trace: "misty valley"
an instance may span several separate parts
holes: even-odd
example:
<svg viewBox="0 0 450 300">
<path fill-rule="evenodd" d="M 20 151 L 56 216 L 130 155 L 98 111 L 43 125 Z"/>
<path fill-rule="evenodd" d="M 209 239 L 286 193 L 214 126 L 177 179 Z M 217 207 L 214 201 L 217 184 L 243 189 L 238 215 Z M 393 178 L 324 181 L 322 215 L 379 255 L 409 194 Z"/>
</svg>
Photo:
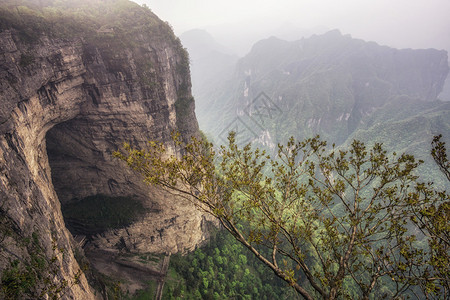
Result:
<svg viewBox="0 0 450 300">
<path fill-rule="evenodd" d="M 185 30 L 180 20 L 165 21 L 156 8 L 171 5 L 147 1 L 111 0 L 0 0 L 0 299 L 448 299 L 450 295 L 449 261 L 450 245 L 450 161 L 450 85 L 448 49 L 389 46 L 375 40 L 352 37 L 352 33 L 338 29 L 301 29 L 291 24 L 269 30 L 254 19 L 255 28 L 228 23 Z M 191 11 L 176 0 L 169 11 Z M 236 15 L 245 14 L 245 3 Z"/>
</svg>

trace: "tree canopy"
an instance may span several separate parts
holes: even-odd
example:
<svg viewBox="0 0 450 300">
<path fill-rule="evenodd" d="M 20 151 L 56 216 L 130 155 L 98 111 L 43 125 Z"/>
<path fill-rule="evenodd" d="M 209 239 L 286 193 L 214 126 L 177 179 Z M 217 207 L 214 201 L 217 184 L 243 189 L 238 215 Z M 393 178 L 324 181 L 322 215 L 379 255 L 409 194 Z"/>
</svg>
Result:
<svg viewBox="0 0 450 300">
<path fill-rule="evenodd" d="M 144 176 L 147 183 L 158 185 L 190 201 L 199 208 L 216 217 L 227 231 L 254 254 L 259 260 L 290 285 L 305 299 L 368 298 L 396 298 L 406 296 L 448 297 L 449 288 L 448 253 L 448 221 L 449 211 L 448 194 L 434 190 L 432 184 L 421 183 L 414 171 L 422 163 L 409 154 L 388 154 L 379 143 L 369 147 L 356 139 L 346 150 L 328 146 L 318 137 L 297 141 L 292 138 L 284 145 L 278 145 L 278 152 L 272 157 L 262 150 L 254 148 L 249 144 L 242 148 L 236 144 L 235 133 L 230 133 L 228 146 L 223 146 L 216 152 L 210 142 L 193 138 L 190 143 L 184 143 L 175 135 L 176 153 L 171 153 L 162 143 L 150 142 L 147 150 L 134 149 L 128 144 L 114 154 Z M 434 150 L 437 155 L 442 155 L 442 151 Z"/>
</svg>

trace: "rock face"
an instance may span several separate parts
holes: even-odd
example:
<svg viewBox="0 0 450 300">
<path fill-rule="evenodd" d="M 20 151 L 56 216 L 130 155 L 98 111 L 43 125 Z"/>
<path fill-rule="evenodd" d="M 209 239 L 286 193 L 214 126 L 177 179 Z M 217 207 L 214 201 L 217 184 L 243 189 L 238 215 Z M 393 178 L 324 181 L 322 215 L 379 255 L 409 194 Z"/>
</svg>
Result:
<svg viewBox="0 0 450 300">
<path fill-rule="evenodd" d="M 92 243 L 105 250 L 118 251 L 118 246 L 134 252 L 175 252 L 193 249 L 205 238 L 203 227 L 205 219 L 192 205 L 147 185 L 135 174 L 110 155 L 126 140 L 137 147 L 145 147 L 147 140 L 158 140 L 170 144 L 171 131 L 180 131 L 184 139 L 199 133 L 191 93 L 187 55 L 167 25 L 163 23 L 147 9 L 146 14 L 154 19 L 152 30 L 131 36 L 132 45 L 124 45 L 107 30 L 103 39 L 101 29 L 97 33 L 101 40 L 89 39 L 79 36 L 61 38 L 44 33 L 34 39 L 32 43 L 23 39 L 21 32 L 13 27 L 0 31 L 0 153 L 1 245 L 0 270 L 6 274 L 14 260 L 29 261 L 33 254 L 30 247 L 24 246 L 31 236 L 36 237 L 46 257 L 57 257 L 52 262 L 60 272 L 51 279 L 56 282 L 69 281 L 64 287 L 64 297 L 79 299 L 90 299 L 94 296 L 74 256 L 73 238 L 65 226 L 60 206 L 91 195 L 130 196 L 140 201 L 145 209 L 140 219 L 127 227 L 108 231 L 93 237 Z M 133 4 L 136 10 L 145 9 Z M 78 276 L 81 284 L 74 284 Z M 64 255 L 54 249 L 63 249 Z"/>
</svg>

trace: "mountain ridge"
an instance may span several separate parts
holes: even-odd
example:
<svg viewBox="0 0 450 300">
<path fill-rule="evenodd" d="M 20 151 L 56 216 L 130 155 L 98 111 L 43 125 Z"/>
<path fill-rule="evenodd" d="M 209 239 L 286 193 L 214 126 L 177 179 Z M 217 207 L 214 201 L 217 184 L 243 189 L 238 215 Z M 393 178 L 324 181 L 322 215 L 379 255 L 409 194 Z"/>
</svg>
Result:
<svg viewBox="0 0 450 300">
<path fill-rule="evenodd" d="M 274 37 L 267 38 L 254 44 L 250 53 L 237 61 L 233 74 L 224 78 L 216 85 L 197 86 L 197 81 L 193 81 L 194 87 L 202 92 L 196 97 L 199 126 L 217 143 L 227 143 L 227 132 L 231 130 L 237 131 L 242 145 L 248 142 L 273 149 L 277 143 L 285 143 L 291 135 L 300 140 L 320 133 L 322 139 L 339 146 L 348 144 L 354 137 L 370 144 L 375 140 L 386 143 L 388 151 L 406 151 L 424 159 L 426 163 L 420 172 L 429 174 L 424 180 L 432 181 L 441 175 L 425 171 L 433 166 L 433 161 L 428 152 L 433 135 L 444 134 L 443 141 L 450 141 L 449 130 L 450 117 L 448 103 L 439 99 L 449 72 L 447 51 L 428 49 L 396 49 L 344 35 L 338 30 L 333 30 L 322 35 L 315 35 L 295 41 L 287 41 Z M 418 130 L 416 135 L 408 133 L 406 123 Z M 438 179 L 439 183 L 445 185 L 445 180 Z M 410 140 L 408 135 L 416 137 Z"/>
<path fill-rule="evenodd" d="M 273 37 L 259 42 L 254 45 L 251 52 L 237 63 L 234 75 L 228 79 L 234 86 L 235 93 L 226 95 L 219 101 L 223 104 L 219 111 L 227 111 L 226 105 L 230 105 L 227 115 L 233 115 L 235 110 L 243 110 L 246 105 L 263 90 L 278 105 L 285 106 L 287 112 L 299 104 L 311 106 L 312 102 L 319 107 L 324 104 L 337 105 L 343 104 L 349 106 L 344 110 L 339 112 L 337 117 L 350 113 L 346 137 L 354 131 L 362 116 L 374 108 L 394 97 L 403 95 L 428 101 L 434 101 L 440 93 L 448 73 L 447 55 L 445 51 L 431 50 L 394 49 L 371 42 L 366 42 L 346 36 L 335 30 L 322 35 L 313 36 L 307 39 L 291 42 L 284 41 Z M 202 128 L 208 128 L 211 124 L 204 120 L 216 118 L 207 104 L 208 98 L 197 99 L 199 123 Z M 231 90 L 227 88 L 215 86 L 209 89 Z M 221 129 L 215 128 L 214 132 L 218 133 Z M 297 101 L 299 96 L 305 99 Z M 313 111 L 318 110 L 311 107 Z M 334 96 L 329 95 L 333 92 Z"/>
</svg>

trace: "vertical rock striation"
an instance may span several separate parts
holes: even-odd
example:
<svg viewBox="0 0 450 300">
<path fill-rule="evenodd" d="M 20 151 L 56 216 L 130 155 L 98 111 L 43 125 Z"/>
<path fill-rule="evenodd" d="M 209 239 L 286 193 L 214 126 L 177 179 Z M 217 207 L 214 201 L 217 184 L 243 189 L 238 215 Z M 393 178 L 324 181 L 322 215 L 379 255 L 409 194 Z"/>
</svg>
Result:
<svg viewBox="0 0 450 300">
<path fill-rule="evenodd" d="M 80 268 L 75 260 L 71 244 L 70 234 L 65 227 L 58 198 L 53 187 L 45 140 L 46 134 L 54 125 L 72 118 L 79 114 L 81 105 L 85 100 L 83 89 L 84 75 L 86 71 L 81 55 L 82 47 L 81 42 L 71 43 L 60 41 L 52 41 L 44 36 L 32 51 L 27 45 L 21 44 L 15 31 L 3 31 L 0 36 L 1 52 L 1 75 L 2 92 L 0 100 L 1 105 L 0 150 L 0 190 L 2 222 L 8 231 L 3 230 L 2 251 L 1 263 L 2 271 L 8 270 L 8 263 L 15 260 L 28 261 L 33 253 L 23 243 L 33 235 L 38 237 L 47 257 L 51 258 L 54 254 L 53 244 L 65 251 L 65 255 L 58 257 L 57 263 L 61 271 L 56 281 L 65 279 L 69 281 L 70 290 L 67 295 L 80 299 L 92 299 L 93 295 L 83 275 L 80 279 L 80 284 L 74 284 L 75 277 Z M 26 55 L 33 56 L 33 62 L 28 65 L 24 63 Z"/>
<path fill-rule="evenodd" d="M 144 210 L 139 219 L 124 228 L 113 229 L 92 236 L 92 243 L 105 250 L 118 252 L 118 248 L 136 252 L 177 252 L 195 248 L 205 237 L 203 228 L 205 217 L 192 206 L 180 199 L 144 184 L 142 180 L 120 162 L 112 158 L 111 153 L 126 141 L 143 148 L 148 140 L 157 140 L 170 144 L 171 131 L 180 131 L 183 138 L 198 134 L 198 129 L 190 87 L 189 64 L 187 54 L 169 28 L 148 10 L 133 4 L 129 4 L 137 17 L 142 12 L 153 21 L 151 29 L 135 32 L 124 40 L 118 28 L 96 29 L 94 37 L 81 35 L 62 37 L 45 32 L 35 37 L 32 42 L 23 38 L 24 34 L 17 27 L 3 28 L 0 34 L 0 179 L 1 244 L 0 269 L 4 275 L 14 260 L 25 262 L 32 258 L 33 253 L 26 245 L 30 237 L 37 237 L 45 256 L 60 270 L 51 280 L 55 282 L 68 281 L 64 288 L 64 297 L 78 299 L 93 299 L 94 295 L 74 256 L 73 240 L 64 223 L 61 206 L 92 195 L 127 196 L 141 202 Z M 113 3 L 121 1 L 106 1 L 105 5 Z"/>
</svg>

